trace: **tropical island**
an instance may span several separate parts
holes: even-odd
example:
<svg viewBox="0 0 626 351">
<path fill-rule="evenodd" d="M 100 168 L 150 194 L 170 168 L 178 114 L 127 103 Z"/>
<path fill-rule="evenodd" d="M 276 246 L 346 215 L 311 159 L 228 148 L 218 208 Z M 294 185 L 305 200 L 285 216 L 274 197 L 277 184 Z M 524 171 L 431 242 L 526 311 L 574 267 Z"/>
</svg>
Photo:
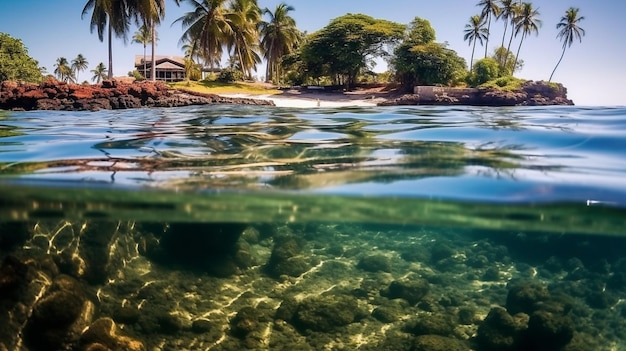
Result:
<svg viewBox="0 0 626 351">
<path fill-rule="evenodd" d="M 64 57 L 58 57 L 53 74 L 47 74 L 19 39 L 0 32 L 0 109 L 90 110 L 220 103 L 274 104 L 263 97 L 320 100 L 369 100 L 372 105 L 469 105 L 492 106 L 541 105 L 573 105 L 564 86 L 550 81 L 534 81 L 513 76 L 525 65 L 519 54 L 527 37 L 540 31 L 539 11 L 529 2 L 480 0 L 477 5 L 481 13 L 470 17 L 464 31 L 464 38 L 473 49 L 469 64 L 445 43 L 436 42 L 436 32 L 428 20 L 418 17 L 406 25 L 361 14 L 347 14 L 331 20 L 327 26 L 313 33 L 300 32 L 290 14 L 295 8 L 282 3 L 273 10 L 263 9 L 254 0 L 212 1 L 176 1 L 177 6 L 192 5 L 191 10 L 175 21 L 183 24 L 184 74 L 175 78 L 157 75 L 155 55 L 156 28 L 165 17 L 165 1 L 147 1 L 150 7 L 124 2 L 114 11 L 104 3 L 118 4 L 113 0 L 103 2 L 87 1 L 82 13 L 102 42 L 106 37 L 109 43 L 109 69 L 102 61 L 92 71 L 91 82 L 79 82 L 78 75 L 89 67 L 87 60 L 81 53 L 70 62 Z M 128 77 L 114 77 L 110 42 L 116 37 L 127 38 L 132 22 L 140 28 L 131 39 L 144 47 L 144 57 Z M 568 47 L 586 33 L 578 24 L 582 19 L 577 8 L 568 8 L 556 27 L 563 46 L 563 52 L 552 73 L 557 69 Z M 253 72 L 262 61 L 266 62 L 265 82 L 254 82 Z M 490 38 L 490 27 L 499 21 L 505 26 L 502 38 Z M 373 72 L 374 60 L 387 61 L 388 71 L 381 73 Z M 484 58 L 473 60 L 477 42 L 485 47 Z M 501 40 L 501 44 L 490 56 L 487 51 L 489 40 Z M 222 68 L 220 59 L 228 53 L 228 64 Z M 152 47 L 150 60 L 146 54 L 149 43 Z"/>
</svg>

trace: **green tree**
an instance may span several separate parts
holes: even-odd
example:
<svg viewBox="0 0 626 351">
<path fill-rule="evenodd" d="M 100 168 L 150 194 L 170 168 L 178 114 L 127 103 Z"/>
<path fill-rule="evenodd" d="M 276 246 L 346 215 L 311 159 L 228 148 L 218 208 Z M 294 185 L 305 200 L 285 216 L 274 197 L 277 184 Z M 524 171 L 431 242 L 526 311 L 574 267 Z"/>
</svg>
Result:
<svg viewBox="0 0 626 351">
<path fill-rule="evenodd" d="M 537 19 L 540 14 L 537 9 L 534 9 L 532 3 L 523 3 L 520 10 L 515 19 L 516 26 L 515 33 L 516 37 L 521 31 L 522 34 L 516 55 L 515 62 L 513 67 L 517 67 L 517 61 L 519 58 L 519 54 L 524 38 L 530 34 L 534 33 L 538 36 L 538 31 L 541 24 L 541 20 Z"/>
<path fill-rule="evenodd" d="M 262 14 L 256 0 L 231 0 L 228 15 L 228 19 L 233 32 L 227 42 L 228 49 L 236 55 L 240 63 L 242 72 L 248 79 L 252 79 L 252 70 L 256 70 L 256 65 L 261 62 L 261 58 L 259 54 L 259 33 L 258 28 L 262 18 Z"/>
<path fill-rule="evenodd" d="M 127 9 L 126 0 L 88 0 L 83 9 L 81 19 L 92 10 L 90 22 L 90 29 L 92 33 L 96 29 L 100 42 L 104 41 L 104 32 L 106 27 L 108 31 L 108 77 L 110 80 L 113 76 L 112 41 L 112 35 L 114 34 L 118 37 L 126 40 L 126 36 L 130 22 L 130 18 Z"/>
<path fill-rule="evenodd" d="M 348 88 L 356 82 L 356 77 L 368 64 L 373 58 L 389 56 L 385 49 L 385 45 L 394 43 L 401 39 L 404 34 L 405 26 L 397 23 L 373 18 L 362 14 L 348 14 L 334 19 L 324 28 L 310 35 L 309 39 L 301 48 L 302 58 L 308 69 L 317 74 L 321 73 L 333 78 L 336 84 L 346 84 Z"/>
<path fill-rule="evenodd" d="M 500 71 L 502 76 L 512 75 L 515 71 L 520 71 L 524 64 L 523 60 L 516 60 L 515 56 L 512 52 L 501 46 L 496 49 L 491 57 L 497 61 L 500 65 Z M 514 63 L 516 66 L 514 67 Z"/>
<path fill-rule="evenodd" d="M 472 85 L 476 86 L 497 78 L 501 77 L 500 67 L 499 63 L 495 59 L 488 57 L 489 58 L 484 58 L 477 61 L 473 71 L 472 72 Z"/>
<path fill-rule="evenodd" d="M 580 21 L 584 20 L 584 16 L 578 16 L 579 8 L 570 7 L 555 28 L 560 29 L 560 30 L 556 37 L 559 38 L 563 41 L 563 50 L 561 56 L 550 76 L 549 81 L 550 82 L 555 72 L 562 60 L 566 49 L 571 46 L 576 37 L 582 43 L 582 38 L 585 34 L 585 30 L 579 26 Z"/>
<path fill-rule="evenodd" d="M 34 82 L 39 82 L 42 78 L 42 71 L 38 66 L 38 62 L 29 56 L 27 48 L 23 44 L 21 40 L 16 39 L 5 33 L 0 33 L 0 81 L 10 80 Z"/>
<path fill-rule="evenodd" d="M 473 43 L 471 58 L 470 63 L 470 71 L 472 70 L 473 60 L 476 42 L 479 41 L 482 47 L 484 40 L 488 39 L 488 31 L 485 27 L 485 22 L 479 15 L 475 15 L 470 18 L 469 23 L 465 24 L 464 36 L 464 40 L 469 41 L 470 46 Z"/>
<path fill-rule="evenodd" d="M 429 21 L 425 19 L 419 17 L 415 17 L 408 26 L 406 35 L 405 42 L 409 43 L 413 45 L 421 45 L 429 43 L 435 41 L 436 37 L 435 31 Z"/>
<path fill-rule="evenodd" d="M 96 82 L 97 84 L 101 83 L 102 80 L 107 79 L 107 69 L 104 63 L 100 62 L 95 68 L 95 69 L 91 70 L 91 73 L 93 73 L 92 81 Z"/>
<path fill-rule="evenodd" d="M 132 40 L 133 43 L 143 44 L 143 64 L 144 68 L 143 73 L 143 79 L 147 78 L 147 62 L 146 58 L 147 44 L 152 42 L 152 35 L 150 29 L 144 25 L 142 25 L 137 32 L 133 35 Z"/>
<path fill-rule="evenodd" d="M 67 82 L 74 81 L 74 77 L 73 72 L 69 64 L 68 60 L 64 57 L 59 57 L 54 65 L 55 69 L 54 72 L 60 81 Z"/>
<path fill-rule="evenodd" d="M 193 6 L 193 10 L 184 14 L 173 23 L 181 22 L 184 32 L 181 38 L 181 42 L 196 42 L 201 56 L 208 62 L 212 69 L 216 63 L 219 63 L 222 56 L 222 48 L 233 34 L 233 30 L 227 18 L 226 0 L 180 0 L 189 3 Z"/>
<path fill-rule="evenodd" d="M 395 51 L 395 56 L 391 61 L 398 77 L 403 85 L 407 90 L 416 85 L 445 85 L 450 86 L 462 81 L 466 74 L 466 61 L 457 54 L 454 50 L 448 49 L 446 44 L 431 42 L 426 44 L 413 46 L 402 43 Z"/>
<path fill-rule="evenodd" d="M 495 16 L 496 18 L 499 17 L 501 10 L 497 3 L 497 0 L 480 0 L 477 6 L 481 6 L 481 16 L 487 23 L 487 36 L 485 48 L 485 57 L 487 57 L 488 42 L 490 34 L 490 26 L 492 17 Z"/>
<path fill-rule="evenodd" d="M 281 71 L 282 70 L 281 63 L 283 56 L 293 53 L 300 40 L 300 34 L 296 26 L 296 22 L 288 13 L 294 11 L 294 7 L 281 3 L 275 9 L 273 13 L 267 8 L 263 9 L 263 14 L 268 16 L 269 20 L 260 22 L 261 46 L 264 57 L 267 61 L 266 72 L 266 81 L 273 81 L 278 84 L 280 83 Z"/>
<path fill-rule="evenodd" d="M 78 54 L 76 58 L 72 60 L 71 66 L 71 70 L 72 70 L 75 76 L 77 82 L 79 81 L 78 77 L 80 72 L 86 70 L 88 67 L 88 62 L 84 56 L 82 54 Z"/>
<path fill-rule="evenodd" d="M 416 85 L 434 85 L 438 84 L 453 85 L 462 80 L 466 74 L 466 61 L 459 57 L 456 52 L 447 48 L 447 44 L 435 43 L 435 32 L 429 21 L 417 17 L 408 25 L 406 39 L 395 48 L 393 56 L 390 61 L 390 65 L 395 72 L 396 77 L 406 90 L 410 90 Z"/>
</svg>

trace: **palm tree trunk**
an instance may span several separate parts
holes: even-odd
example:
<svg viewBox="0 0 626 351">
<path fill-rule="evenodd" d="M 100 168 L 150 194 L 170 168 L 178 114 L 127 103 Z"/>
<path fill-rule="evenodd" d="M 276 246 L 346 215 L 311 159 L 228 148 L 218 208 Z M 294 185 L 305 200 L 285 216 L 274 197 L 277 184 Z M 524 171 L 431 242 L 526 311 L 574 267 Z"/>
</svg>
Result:
<svg viewBox="0 0 626 351">
<path fill-rule="evenodd" d="M 473 47 L 471 56 L 470 65 L 470 73 L 471 73 L 473 66 L 473 60 L 475 48 L 476 43 L 476 39 L 474 39 Z"/>
<path fill-rule="evenodd" d="M 154 23 L 151 23 L 151 80 L 154 81 L 156 80 L 156 76 L 155 57 L 155 43 L 156 31 Z"/>
<path fill-rule="evenodd" d="M 147 75 L 146 58 L 146 50 L 147 46 L 144 41 L 144 48 L 143 63 L 144 79 L 147 79 Z"/>
<path fill-rule="evenodd" d="M 563 59 L 566 48 L 564 45 L 562 53 L 559 60 L 556 65 L 554 69 L 551 74 L 549 79 L 548 82 L 551 82 L 551 80 L 555 72 L 562 60 Z"/>
<path fill-rule="evenodd" d="M 508 27 L 508 23 L 505 18 L 505 26 L 502 40 L 501 47 L 504 47 L 504 42 L 506 34 Z"/>
<path fill-rule="evenodd" d="M 503 67 L 507 68 L 506 67 L 508 62 L 508 54 L 510 51 L 510 46 L 511 46 L 514 35 L 514 31 L 515 27 L 513 25 L 512 28 L 510 37 L 505 58 L 505 61 Z M 514 66 L 511 72 L 511 76 L 512 75 L 515 69 L 515 66 Z"/>
<path fill-rule="evenodd" d="M 110 22 L 110 18 L 109 17 L 108 32 L 108 61 L 109 67 L 108 74 L 108 78 L 111 79 L 113 78 L 113 69 L 112 48 L 112 27 Z"/>
<path fill-rule="evenodd" d="M 522 35 L 515 59 L 513 69 L 514 70 L 516 66 L 518 60 L 519 54 L 523 41 L 524 37 L 525 37 L 525 33 L 523 31 Z"/>
<path fill-rule="evenodd" d="M 490 30 L 491 14 L 488 14 L 488 24 L 487 33 L 487 37 L 485 45 L 485 54 L 484 56 L 486 59 L 487 55 L 488 47 L 488 43 L 490 35 Z"/>
</svg>

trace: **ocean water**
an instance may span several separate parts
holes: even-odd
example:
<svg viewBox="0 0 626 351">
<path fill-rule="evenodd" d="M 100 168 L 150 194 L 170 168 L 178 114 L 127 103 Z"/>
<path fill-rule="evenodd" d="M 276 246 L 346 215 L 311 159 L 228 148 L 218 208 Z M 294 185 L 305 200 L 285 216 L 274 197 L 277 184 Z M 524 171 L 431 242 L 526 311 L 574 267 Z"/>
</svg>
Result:
<svg viewBox="0 0 626 351">
<path fill-rule="evenodd" d="M 200 106 L 183 108 L 87 112 L 0 112 L 0 326 L 0 350 L 502 350 L 626 350 L 626 108 L 613 107 L 381 107 L 293 108 L 230 106 Z"/>
</svg>

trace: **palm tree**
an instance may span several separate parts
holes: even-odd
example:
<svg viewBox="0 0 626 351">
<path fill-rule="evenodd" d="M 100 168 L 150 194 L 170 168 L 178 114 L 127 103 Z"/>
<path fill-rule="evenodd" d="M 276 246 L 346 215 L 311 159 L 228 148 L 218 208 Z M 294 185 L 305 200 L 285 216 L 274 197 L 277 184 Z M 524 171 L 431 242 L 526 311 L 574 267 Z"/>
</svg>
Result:
<svg viewBox="0 0 626 351">
<path fill-rule="evenodd" d="M 501 46 L 504 47 L 504 43 L 507 32 L 509 22 L 510 24 L 515 15 L 516 3 L 512 0 L 500 0 L 501 5 L 499 18 L 502 18 L 504 22 L 504 29 Z"/>
<path fill-rule="evenodd" d="M 90 71 L 94 74 L 91 80 L 99 84 L 102 80 L 107 79 L 107 69 L 105 65 L 102 62 L 97 65 L 95 69 L 94 69 Z"/>
<path fill-rule="evenodd" d="M 98 35 L 98 39 L 102 42 L 104 38 L 104 30 L 108 25 L 108 48 L 109 60 L 108 77 L 110 80 L 113 76 L 112 43 L 112 33 L 119 37 L 126 39 L 126 35 L 129 25 L 129 16 L 128 16 L 126 0 L 88 0 L 83 9 L 81 19 L 92 9 L 92 13 L 90 23 L 90 29 L 92 33 L 96 28 Z"/>
<path fill-rule="evenodd" d="M 212 69 L 215 63 L 220 61 L 222 54 L 222 48 L 233 34 L 233 30 L 227 18 L 226 4 L 227 0 L 181 0 L 189 3 L 194 7 L 193 11 L 185 13 L 173 23 L 181 22 L 184 32 L 179 42 L 188 43 L 197 41 L 199 53 L 209 64 Z"/>
<path fill-rule="evenodd" d="M 509 10 L 511 13 L 509 19 L 511 26 L 511 30 L 509 40 L 506 49 L 509 53 L 510 51 L 513 39 L 515 35 L 516 21 L 521 11 L 522 6 L 521 2 L 513 3 L 511 9 Z M 509 55 L 505 56 L 505 60 L 502 64 L 503 67 L 507 67 Z M 505 11 L 503 8 L 503 12 Z"/>
<path fill-rule="evenodd" d="M 65 57 L 58 57 L 54 66 L 55 68 L 54 73 L 56 74 L 60 81 L 66 82 L 74 80 L 73 79 L 73 73 L 68 61 Z"/>
<path fill-rule="evenodd" d="M 280 75 L 280 66 L 282 57 L 293 52 L 295 47 L 300 42 L 300 35 L 295 21 L 289 14 L 290 11 L 294 11 L 295 7 L 280 3 L 275 9 L 273 13 L 267 8 L 263 9 L 263 14 L 269 16 L 269 21 L 260 23 L 260 32 L 262 37 L 261 44 L 267 64 L 266 73 L 266 81 L 275 80 L 273 81 L 278 82 Z"/>
<path fill-rule="evenodd" d="M 76 81 L 78 82 L 79 81 L 78 76 L 80 72 L 81 71 L 86 70 L 88 67 L 88 62 L 85 57 L 81 54 L 78 54 L 77 56 L 72 62 L 71 68 L 74 73 L 76 77 Z"/>
<path fill-rule="evenodd" d="M 476 41 L 479 41 L 482 46 L 483 44 L 483 40 L 488 40 L 488 31 L 485 27 L 485 20 L 478 15 L 473 15 L 475 16 L 470 17 L 469 23 L 465 24 L 465 31 L 464 40 L 469 41 L 469 45 L 473 43 L 471 58 L 470 63 L 470 73 L 472 70 L 473 64 L 473 60 Z"/>
<path fill-rule="evenodd" d="M 513 67 L 516 67 L 519 56 L 519 54 L 524 38 L 528 35 L 534 32 L 537 35 L 542 22 L 537 18 L 540 14 L 537 9 L 534 9 L 532 3 L 523 3 L 519 12 L 515 19 L 516 26 L 515 31 L 516 37 L 521 31 L 522 35 L 518 48 L 515 60 Z"/>
<path fill-rule="evenodd" d="M 571 47 L 572 44 L 575 38 L 579 39 L 579 42 L 582 42 L 582 38 L 585 34 L 585 30 L 578 25 L 580 21 L 584 20 L 584 16 L 578 16 L 579 8 L 570 7 L 557 25 L 556 28 L 560 30 L 556 37 L 563 40 L 563 50 L 560 58 L 550 76 L 549 81 L 550 82 L 564 55 L 566 48 Z"/>
<path fill-rule="evenodd" d="M 161 20 L 165 17 L 165 4 L 164 0 L 126 0 L 128 3 L 128 8 L 129 14 L 135 18 L 137 24 L 141 24 L 150 30 L 151 56 L 151 80 L 156 80 L 155 50 L 156 40 L 156 26 L 160 24 Z M 176 4 L 179 4 L 181 0 L 175 0 Z"/>
<path fill-rule="evenodd" d="M 482 8 L 481 13 L 482 20 L 487 19 L 487 38 L 485 48 L 485 59 L 487 56 L 488 42 L 490 34 L 490 25 L 492 16 L 499 17 L 501 9 L 499 7 L 496 0 L 480 0 L 477 6 L 480 6 Z"/>
<path fill-rule="evenodd" d="M 259 35 L 258 26 L 261 21 L 261 11 L 257 4 L 257 0 L 231 0 L 227 17 L 233 32 L 227 43 L 229 51 L 234 51 L 241 66 L 242 72 L 248 79 L 252 79 L 252 69 L 256 70 L 256 65 L 262 61 L 258 53 L 259 49 Z"/>
<path fill-rule="evenodd" d="M 147 78 L 147 69 L 146 52 L 147 44 L 151 42 L 152 38 L 151 31 L 144 25 L 139 28 L 139 30 L 132 36 L 132 42 L 135 43 L 142 44 L 144 49 L 143 58 L 144 78 Z"/>
</svg>

